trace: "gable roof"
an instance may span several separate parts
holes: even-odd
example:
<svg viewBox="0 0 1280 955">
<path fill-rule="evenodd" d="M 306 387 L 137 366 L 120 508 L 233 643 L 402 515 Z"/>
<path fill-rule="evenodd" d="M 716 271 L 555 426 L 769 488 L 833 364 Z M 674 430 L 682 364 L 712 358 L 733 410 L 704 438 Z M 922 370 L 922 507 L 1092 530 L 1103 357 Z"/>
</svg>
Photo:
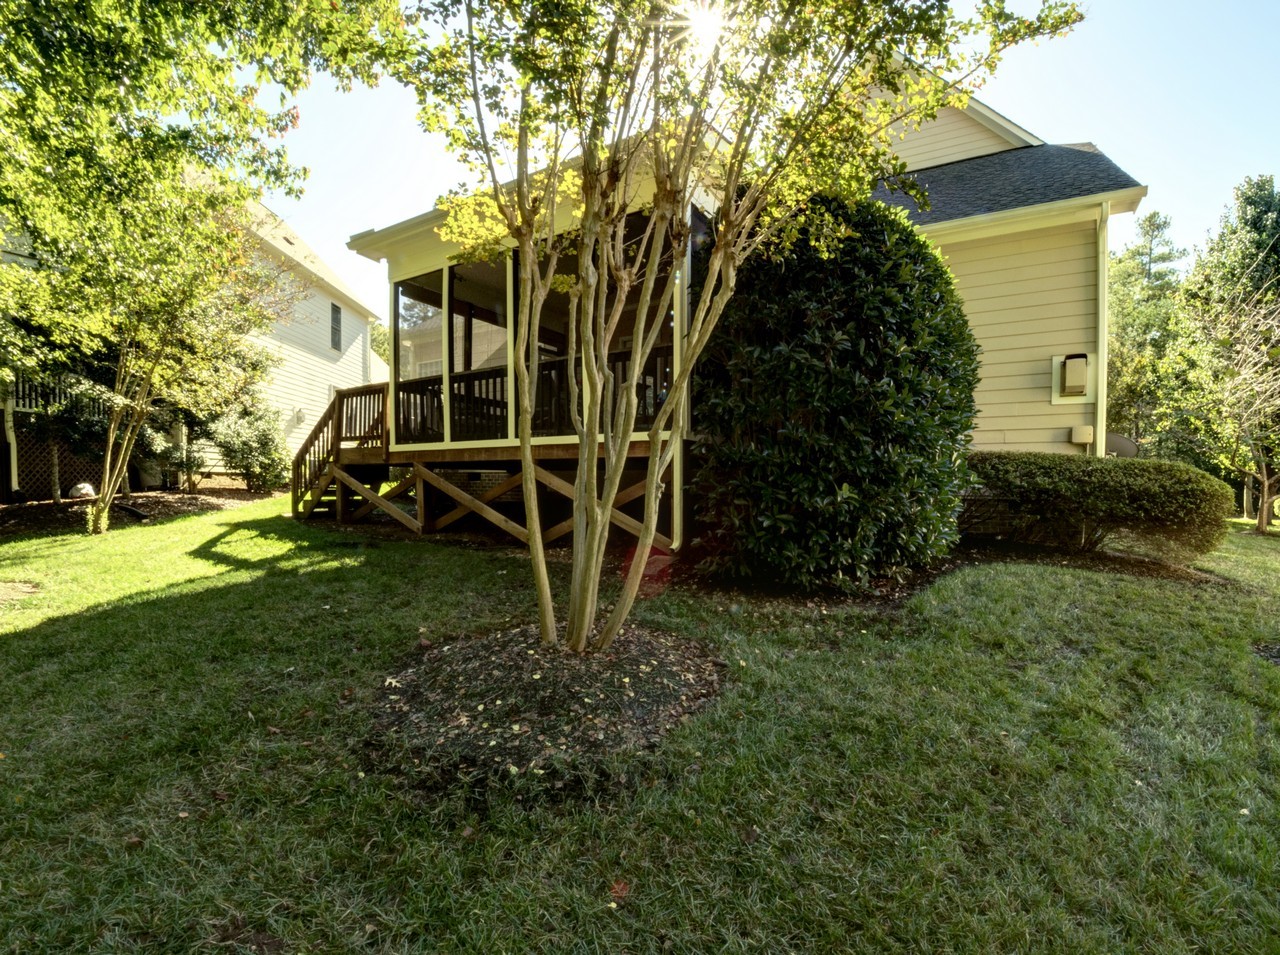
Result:
<svg viewBox="0 0 1280 955">
<path fill-rule="evenodd" d="M 1116 192 L 1145 188 L 1089 142 L 1079 144 L 1026 146 L 923 169 L 909 175 L 927 191 L 931 208 L 922 211 L 911 198 L 880 185 L 872 197 L 905 209 L 913 224 L 922 226 Z"/>
<path fill-rule="evenodd" d="M 330 293 L 346 300 L 365 320 L 376 320 L 377 312 L 362 301 L 328 264 L 322 260 L 290 225 L 264 205 L 256 203 L 250 208 L 253 215 L 253 231 L 269 249 L 284 260 L 292 262 L 310 274 L 316 284 Z"/>
</svg>

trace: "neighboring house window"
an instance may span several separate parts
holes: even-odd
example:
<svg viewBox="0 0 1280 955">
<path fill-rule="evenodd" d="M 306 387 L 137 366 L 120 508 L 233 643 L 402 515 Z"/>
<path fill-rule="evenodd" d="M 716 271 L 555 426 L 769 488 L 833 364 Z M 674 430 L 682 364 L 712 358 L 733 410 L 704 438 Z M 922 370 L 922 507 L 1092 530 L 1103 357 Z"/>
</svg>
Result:
<svg viewBox="0 0 1280 955">
<path fill-rule="evenodd" d="M 417 363 L 417 377 L 421 378 L 430 377 L 436 377 L 442 375 L 442 368 L 443 364 L 442 360 L 435 360 L 433 361 L 425 361 Z"/>
<path fill-rule="evenodd" d="M 331 347 L 337 350 L 341 350 L 342 346 L 342 314 L 340 306 L 336 303 L 331 305 Z"/>
</svg>

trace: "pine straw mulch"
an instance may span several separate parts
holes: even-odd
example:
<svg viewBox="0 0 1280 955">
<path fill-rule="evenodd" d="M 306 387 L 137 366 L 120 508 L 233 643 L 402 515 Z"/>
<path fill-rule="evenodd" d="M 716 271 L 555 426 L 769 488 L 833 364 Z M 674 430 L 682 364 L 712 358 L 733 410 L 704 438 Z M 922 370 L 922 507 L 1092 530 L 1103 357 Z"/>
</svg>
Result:
<svg viewBox="0 0 1280 955">
<path fill-rule="evenodd" d="M 487 636 L 421 642 L 419 663 L 386 680 L 376 708 L 370 756 L 377 768 L 403 772 L 420 791 L 437 792 L 460 787 L 477 794 L 498 786 L 537 796 L 566 795 L 611 783 L 616 758 L 649 750 L 673 728 L 709 703 L 719 692 L 725 666 L 698 644 L 658 631 L 628 625 L 607 651 L 578 655 L 542 645 L 536 627 L 525 627 Z"/>
</svg>

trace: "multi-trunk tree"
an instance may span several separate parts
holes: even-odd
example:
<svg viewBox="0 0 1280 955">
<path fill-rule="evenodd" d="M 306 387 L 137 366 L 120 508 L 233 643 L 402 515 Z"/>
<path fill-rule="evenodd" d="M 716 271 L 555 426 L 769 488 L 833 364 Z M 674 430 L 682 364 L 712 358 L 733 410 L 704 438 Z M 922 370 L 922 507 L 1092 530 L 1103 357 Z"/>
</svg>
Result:
<svg viewBox="0 0 1280 955">
<path fill-rule="evenodd" d="M 318 69 L 328 69 L 342 81 L 371 78 L 380 55 L 395 56 L 404 23 L 395 0 L 230 0 L 218 3 L 155 0 L 146 4 L 123 4 L 113 0 L 26 0 L 0 6 L 0 228 L 31 253 L 24 260 L 0 263 L 0 382 L 55 366 L 111 362 L 108 401 L 111 406 L 102 492 L 106 502 L 121 479 L 133 439 L 159 389 L 185 390 L 187 404 L 207 403 L 229 377 L 199 373 L 227 365 L 226 349 L 239 349 L 252 294 L 242 230 L 231 222 L 262 184 L 293 185 L 298 181 L 277 140 L 298 118 L 288 99 Z M 94 508 L 93 527 L 105 529 L 105 508 Z"/>
<path fill-rule="evenodd" d="M 794 212 L 809 197 L 822 191 L 854 198 L 904 171 L 892 148 L 903 129 L 929 118 L 944 104 L 964 105 L 963 83 L 992 70 L 1010 44 L 1063 32 L 1080 18 L 1073 4 L 1048 1 L 1029 19 L 1008 12 L 1002 0 L 981 0 L 971 20 L 959 21 L 945 2 L 744 0 L 740 2 L 436 0 L 419 5 L 420 49 L 398 73 L 419 95 L 426 128 L 440 130 L 486 185 L 488 211 L 463 201 L 449 230 L 475 257 L 513 247 L 519 259 L 515 365 L 525 506 L 543 639 L 576 651 L 609 646 L 632 608 L 655 533 L 661 491 L 688 424 L 689 375 L 734 290 L 739 264 L 759 246 L 794 233 Z M 553 288 L 569 294 L 569 331 L 570 401 L 578 448 L 571 583 L 565 631 L 558 630 L 541 536 L 532 445 L 532 395 L 542 308 Z M 644 523 L 635 557 L 607 619 L 599 619 L 601 573 L 610 524 L 637 415 L 639 378 L 688 279 L 683 267 L 691 239 L 690 207 L 712 213 L 705 279 L 680 332 L 683 361 L 649 431 Z M 626 316 L 630 353 L 626 376 L 616 376 L 609 359 Z"/>
</svg>

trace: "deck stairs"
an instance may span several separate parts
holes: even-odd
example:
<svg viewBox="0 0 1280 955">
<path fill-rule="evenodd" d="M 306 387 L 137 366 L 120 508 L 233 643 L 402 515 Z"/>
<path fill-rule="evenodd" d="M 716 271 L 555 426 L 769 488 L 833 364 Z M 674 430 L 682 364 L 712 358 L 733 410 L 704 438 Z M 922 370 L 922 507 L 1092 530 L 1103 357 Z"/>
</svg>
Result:
<svg viewBox="0 0 1280 955">
<path fill-rule="evenodd" d="M 341 465 L 338 452 L 344 448 L 381 448 L 385 452 L 387 445 L 387 383 L 378 383 L 338 391 L 299 449 L 293 461 L 291 491 L 293 515 L 300 518 L 331 514 L 337 517 L 338 503 L 338 487 L 344 474 L 366 485 L 376 486 L 386 479 L 389 469 L 387 464 Z"/>
</svg>

